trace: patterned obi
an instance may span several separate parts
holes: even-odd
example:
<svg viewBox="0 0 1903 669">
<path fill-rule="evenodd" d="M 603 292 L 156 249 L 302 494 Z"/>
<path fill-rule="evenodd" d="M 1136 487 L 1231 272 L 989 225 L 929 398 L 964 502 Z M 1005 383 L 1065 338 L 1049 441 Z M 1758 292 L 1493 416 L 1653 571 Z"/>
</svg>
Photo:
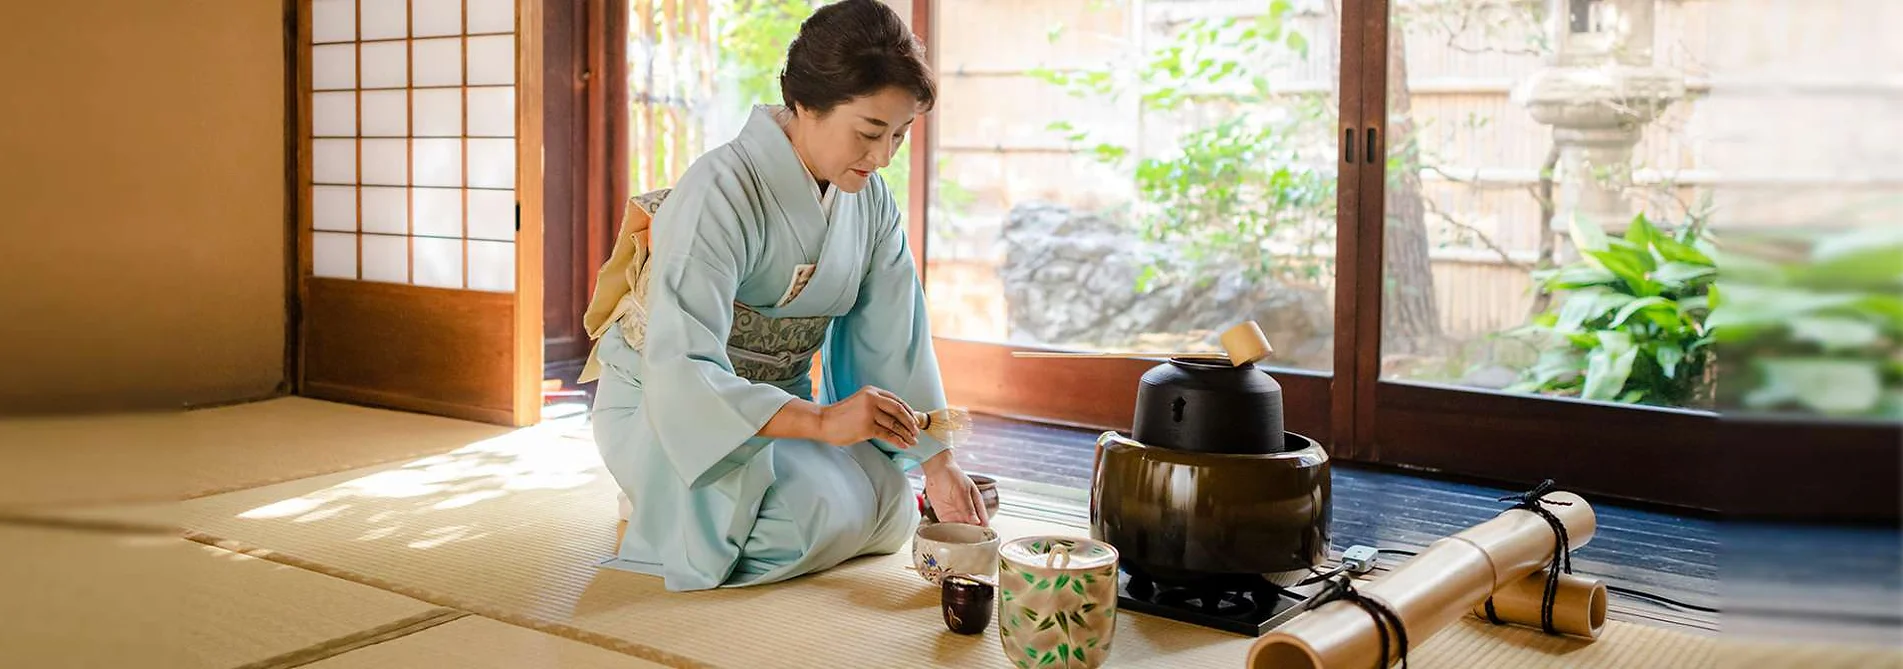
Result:
<svg viewBox="0 0 1903 669">
<path fill-rule="evenodd" d="M 810 372 L 812 360 L 823 345 L 832 317 L 776 318 L 765 316 L 738 302 L 734 306 L 734 318 L 728 341 L 727 349 L 735 371 L 738 375 L 751 381 L 782 384 L 807 376 Z"/>
</svg>

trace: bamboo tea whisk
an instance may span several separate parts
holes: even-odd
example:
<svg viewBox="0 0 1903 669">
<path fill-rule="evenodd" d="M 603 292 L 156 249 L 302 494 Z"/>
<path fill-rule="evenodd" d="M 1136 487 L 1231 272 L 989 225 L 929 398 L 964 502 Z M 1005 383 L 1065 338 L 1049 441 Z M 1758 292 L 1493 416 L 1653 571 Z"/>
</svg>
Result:
<svg viewBox="0 0 1903 669">
<path fill-rule="evenodd" d="M 970 434 L 972 425 L 969 411 L 959 407 L 949 407 L 928 413 L 924 412 L 914 411 L 914 419 L 922 432 L 949 446 L 955 446 Z"/>
</svg>

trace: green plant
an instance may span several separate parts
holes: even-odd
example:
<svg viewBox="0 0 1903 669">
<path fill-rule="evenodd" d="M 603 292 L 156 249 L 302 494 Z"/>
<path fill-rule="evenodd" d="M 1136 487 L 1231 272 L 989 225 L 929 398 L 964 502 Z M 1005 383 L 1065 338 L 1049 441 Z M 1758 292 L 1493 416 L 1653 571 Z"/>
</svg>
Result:
<svg viewBox="0 0 1903 669">
<path fill-rule="evenodd" d="M 1249 280 L 1271 277 L 1319 282 L 1329 270 L 1331 255 L 1316 250 L 1332 248 L 1335 179 L 1305 162 L 1305 151 L 1325 156 L 1332 136 L 1334 105 L 1324 96 L 1283 95 L 1270 88 L 1270 68 L 1281 57 L 1307 57 L 1308 38 L 1284 24 L 1291 2 L 1272 0 L 1263 14 L 1245 18 L 1195 20 L 1136 67 L 1064 72 L 1038 70 L 1039 77 L 1079 98 L 1137 96 L 1142 114 L 1168 115 L 1193 109 L 1221 109 L 1219 121 L 1185 131 L 1175 139 L 1176 150 L 1149 156 L 1118 142 L 1092 141 L 1091 133 L 1064 121 L 1048 127 L 1086 148 L 1097 161 L 1129 170 L 1134 177 L 1138 200 L 1134 224 L 1146 241 L 1173 243 L 1182 253 L 1183 267 L 1154 261 L 1139 278 L 1139 292 L 1160 276 L 1182 272 L 1209 279 L 1211 267 L 1229 270 L 1239 266 Z"/>
<path fill-rule="evenodd" d="M 778 104 L 781 100 L 778 76 L 787 48 L 798 34 L 800 24 L 816 10 L 816 4 L 810 0 L 742 0 L 729 6 L 719 41 L 721 64 L 734 74 L 738 91 L 747 104 Z"/>
<path fill-rule="evenodd" d="M 1719 284 L 1725 299 L 1709 319 L 1727 363 L 1721 374 L 1719 401 L 1724 408 L 1895 420 L 1903 416 L 1903 296 L 1903 231 L 1891 226 L 1870 227 L 1752 243 L 1744 239 L 1741 251 L 1727 255 L 1725 275 Z"/>
<path fill-rule="evenodd" d="M 1577 263 L 1534 273 L 1542 291 L 1565 294 L 1557 307 L 1535 318 L 1522 332 L 1532 333 L 1546 344 L 1539 360 L 1508 390 L 1580 397 L 1585 399 L 1672 406 L 1694 405 L 1709 388 L 1707 370 L 1712 362 L 1712 332 L 1706 321 L 1719 294 L 1712 288 L 1719 270 L 1712 245 L 1703 236 L 1704 223 L 1697 219 L 1672 234 L 1659 230 L 1642 214 L 1632 221 L 1623 238 L 1613 238 L 1587 220 L 1575 219 L 1570 236 L 1582 257 Z"/>
</svg>

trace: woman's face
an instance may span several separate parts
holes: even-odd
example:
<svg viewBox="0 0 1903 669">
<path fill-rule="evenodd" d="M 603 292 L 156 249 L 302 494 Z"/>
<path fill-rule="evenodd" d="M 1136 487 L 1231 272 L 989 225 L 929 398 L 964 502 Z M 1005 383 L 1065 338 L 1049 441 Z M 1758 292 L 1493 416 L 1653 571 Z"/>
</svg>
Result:
<svg viewBox="0 0 1903 669">
<path fill-rule="evenodd" d="M 917 114 L 919 103 L 910 93 L 898 88 L 888 88 L 874 94 L 853 99 L 836 107 L 823 117 L 801 106 L 793 122 L 792 139 L 815 177 L 849 193 L 859 193 L 868 183 L 871 173 L 888 165 L 906 137 Z"/>
</svg>

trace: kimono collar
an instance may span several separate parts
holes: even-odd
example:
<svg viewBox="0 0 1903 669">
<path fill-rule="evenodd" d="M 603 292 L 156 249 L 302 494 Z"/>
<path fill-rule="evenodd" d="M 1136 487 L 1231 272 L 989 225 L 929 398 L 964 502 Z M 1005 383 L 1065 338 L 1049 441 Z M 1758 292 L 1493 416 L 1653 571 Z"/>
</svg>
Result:
<svg viewBox="0 0 1903 669">
<path fill-rule="evenodd" d="M 830 217 L 833 201 L 838 190 L 836 185 L 830 186 L 822 196 L 816 178 L 799 157 L 777 116 L 784 107 L 773 105 L 756 105 L 741 133 L 742 144 L 767 165 L 765 181 L 777 198 L 789 203 L 797 201 L 802 195 L 815 205 L 823 220 Z"/>
</svg>

